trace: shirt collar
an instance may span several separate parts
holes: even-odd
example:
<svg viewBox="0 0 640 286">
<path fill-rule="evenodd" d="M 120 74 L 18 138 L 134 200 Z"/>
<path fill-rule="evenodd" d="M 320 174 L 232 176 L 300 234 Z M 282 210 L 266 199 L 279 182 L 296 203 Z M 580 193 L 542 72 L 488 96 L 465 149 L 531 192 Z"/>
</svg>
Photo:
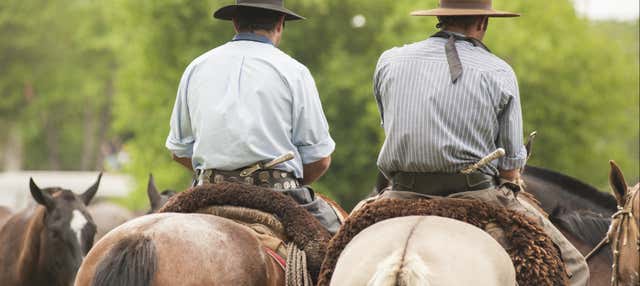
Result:
<svg viewBox="0 0 640 286">
<path fill-rule="evenodd" d="M 237 33 L 232 40 L 233 41 L 251 41 L 274 45 L 272 41 L 268 38 L 262 35 L 260 35 L 253 33 Z"/>
</svg>

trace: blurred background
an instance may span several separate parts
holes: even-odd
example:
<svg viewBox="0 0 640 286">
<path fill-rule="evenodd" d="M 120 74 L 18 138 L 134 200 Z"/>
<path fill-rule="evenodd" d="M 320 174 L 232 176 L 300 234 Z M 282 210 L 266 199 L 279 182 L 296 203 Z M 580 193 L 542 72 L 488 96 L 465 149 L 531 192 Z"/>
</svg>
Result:
<svg viewBox="0 0 640 286">
<path fill-rule="evenodd" d="M 81 192 L 92 183 L 100 169 L 108 172 L 98 193 L 113 198 L 129 208 L 147 207 L 145 189 L 149 173 L 153 173 L 160 189 L 184 190 L 191 183 L 191 173 L 172 161 L 164 145 L 177 86 L 185 67 L 197 56 L 231 39 L 233 32 L 231 23 L 212 19 L 211 14 L 216 8 L 234 1 L 164 0 L 1 0 L 0 6 L 0 204 L 23 205 L 28 193 L 28 177 L 32 175 L 41 186 L 59 185 Z M 494 0 L 494 7 L 522 13 L 524 17 L 513 19 L 492 19 L 485 42 L 495 53 L 513 66 L 519 78 L 526 132 L 538 131 L 531 164 L 566 173 L 607 192 L 608 160 L 613 159 L 618 162 L 632 185 L 638 181 L 640 155 L 639 136 L 639 43 L 638 0 L 556 0 L 552 1 Z M 308 66 L 315 78 L 337 148 L 331 169 L 314 187 L 338 200 L 349 208 L 371 191 L 377 175 L 376 158 L 384 137 L 372 91 L 372 76 L 379 55 L 386 49 L 425 39 L 435 31 L 436 19 L 408 17 L 411 10 L 436 7 L 438 0 L 287 0 L 287 6 L 307 17 L 308 21 L 287 23 L 281 49 Z"/>
</svg>

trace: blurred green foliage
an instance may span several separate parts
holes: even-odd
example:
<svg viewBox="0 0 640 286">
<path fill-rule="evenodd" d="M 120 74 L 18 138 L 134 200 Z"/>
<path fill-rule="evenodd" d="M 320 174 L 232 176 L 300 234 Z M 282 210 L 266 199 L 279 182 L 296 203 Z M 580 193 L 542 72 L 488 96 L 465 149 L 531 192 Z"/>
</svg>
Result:
<svg viewBox="0 0 640 286">
<path fill-rule="evenodd" d="M 109 99 L 114 96 L 113 80 L 115 76 L 115 51 L 108 38 L 111 32 L 105 19 L 106 8 L 96 1 L 73 0 L 69 1 L 24 1 L 9 0 L 0 2 L 0 77 L 0 133 L 7 134 L 13 129 L 18 130 L 24 145 L 24 169 L 93 170 L 102 166 L 98 157 L 100 144 L 110 129 L 110 111 L 112 104 Z M 0 146 L 6 143 L 2 140 Z"/>
<path fill-rule="evenodd" d="M 125 147 L 133 159 L 127 169 L 138 181 L 139 188 L 127 203 L 133 208 L 147 203 L 143 190 L 148 174 L 153 172 L 160 187 L 182 190 L 190 184 L 191 174 L 170 159 L 164 145 L 177 86 L 185 67 L 197 56 L 229 40 L 234 35 L 231 23 L 212 19 L 211 14 L 216 8 L 234 1 L 140 0 L 115 0 L 102 2 L 95 0 L 51 1 L 6 0 L 0 4 L 0 86 L 3 99 L 0 103 L 0 121 L 18 118 L 28 139 L 30 167 L 47 155 L 47 126 L 60 127 L 59 142 L 70 167 L 82 154 L 87 110 L 101 111 L 111 102 L 103 100 L 111 82 L 114 86 L 113 122 L 109 121 L 112 134 L 127 138 Z M 563 172 L 605 189 L 608 170 L 607 160 L 615 158 L 632 181 L 638 178 L 640 152 L 639 122 L 638 23 L 592 22 L 576 16 L 571 1 L 518 1 L 496 0 L 493 5 L 501 9 L 521 12 L 524 17 L 513 19 L 492 19 L 485 43 L 497 54 L 513 66 L 520 81 L 526 132 L 539 131 L 531 163 Z M 410 11 L 438 6 L 436 0 L 379 0 L 297 0 L 285 2 L 290 8 L 309 18 L 305 21 L 287 23 L 281 49 L 308 66 L 315 77 L 332 134 L 337 144 L 332 167 L 315 188 L 334 197 L 349 207 L 372 190 L 377 172 L 375 161 L 384 136 L 372 92 L 372 76 L 379 54 L 391 47 L 422 40 L 435 32 L 436 19 L 408 17 Z M 33 84 L 37 97 L 29 104 L 25 98 L 25 84 Z M 355 15 L 363 15 L 367 22 L 361 28 L 351 24 Z"/>
</svg>

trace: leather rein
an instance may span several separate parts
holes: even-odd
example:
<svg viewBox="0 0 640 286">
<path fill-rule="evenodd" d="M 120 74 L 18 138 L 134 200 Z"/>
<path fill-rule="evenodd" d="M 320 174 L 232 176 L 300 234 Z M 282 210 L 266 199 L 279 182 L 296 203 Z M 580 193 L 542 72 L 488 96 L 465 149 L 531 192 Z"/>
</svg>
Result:
<svg viewBox="0 0 640 286">
<path fill-rule="evenodd" d="M 633 203 L 635 196 L 637 196 L 640 191 L 636 190 L 629 198 L 626 202 L 624 207 L 618 206 L 618 211 L 611 216 L 613 225 L 613 220 L 620 219 L 620 223 L 617 224 L 616 228 L 610 227 L 605 236 L 592 251 L 585 256 L 585 260 L 588 262 L 590 258 L 594 257 L 597 254 L 607 245 L 611 244 L 611 238 L 615 232 L 615 238 L 613 241 L 615 245 L 613 245 L 613 256 L 612 274 L 611 285 L 617 285 L 620 250 L 621 244 L 620 242 L 623 234 L 623 228 L 625 220 L 628 220 L 630 225 L 626 230 L 627 232 L 632 225 L 636 230 L 640 230 L 640 229 L 633 213 Z M 638 242 L 638 249 L 640 252 L 640 231 L 638 231 L 637 244 Z M 626 239 L 626 234 L 624 238 Z"/>
</svg>

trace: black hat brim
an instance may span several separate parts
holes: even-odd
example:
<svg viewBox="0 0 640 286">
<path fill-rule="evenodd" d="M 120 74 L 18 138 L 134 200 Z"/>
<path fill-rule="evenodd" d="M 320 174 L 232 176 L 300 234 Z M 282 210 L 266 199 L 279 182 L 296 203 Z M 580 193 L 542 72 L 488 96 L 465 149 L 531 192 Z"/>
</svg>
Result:
<svg viewBox="0 0 640 286">
<path fill-rule="evenodd" d="M 285 20 L 287 21 L 304 20 L 305 18 L 283 7 L 278 6 L 269 4 L 252 4 L 246 3 L 244 4 L 238 4 L 225 6 L 217 10 L 213 15 L 214 18 L 224 20 L 232 20 L 236 14 L 239 7 L 250 7 L 263 9 L 273 11 L 280 12 L 285 15 Z"/>
</svg>

